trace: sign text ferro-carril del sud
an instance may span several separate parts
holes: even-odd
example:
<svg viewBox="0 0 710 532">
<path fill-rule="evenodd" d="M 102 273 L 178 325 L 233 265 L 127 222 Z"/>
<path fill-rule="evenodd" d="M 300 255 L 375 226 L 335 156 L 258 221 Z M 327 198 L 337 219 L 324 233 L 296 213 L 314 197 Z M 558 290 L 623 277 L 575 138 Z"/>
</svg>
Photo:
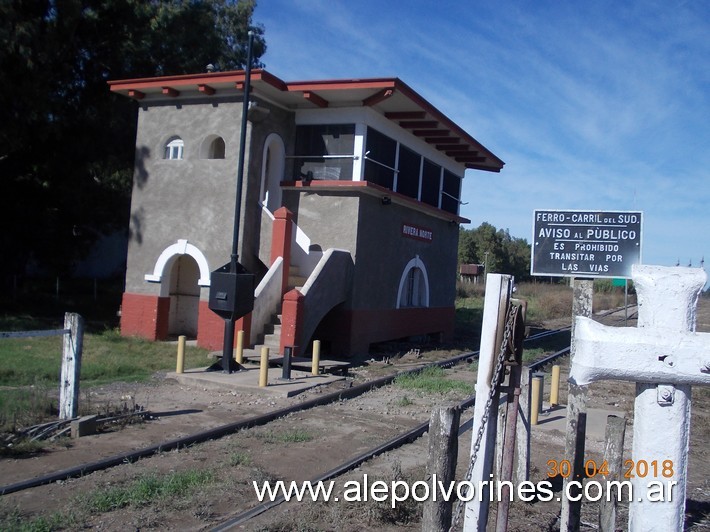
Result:
<svg viewBox="0 0 710 532">
<path fill-rule="evenodd" d="M 531 269 L 532 275 L 613 278 L 631 278 L 631 264 L 640 264 L 641 257 L 642 212 L 554 210 L 535 210 L 533 217 L 533 239 Z"/>
</svg>

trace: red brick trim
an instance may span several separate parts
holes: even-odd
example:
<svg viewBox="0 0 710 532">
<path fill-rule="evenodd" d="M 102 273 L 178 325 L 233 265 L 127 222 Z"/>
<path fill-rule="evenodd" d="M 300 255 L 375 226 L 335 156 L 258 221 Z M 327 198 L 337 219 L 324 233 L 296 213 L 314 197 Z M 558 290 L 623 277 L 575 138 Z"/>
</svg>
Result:
<svg viewBox="0 0 710 532">
<path fill-rule="evenodd" d="M 122 298 L 121 315 L 121 335 L 126 336 L 136 336 L 150 340 L 163 340 L 167 338 L 168 334 L 170 298 L 151 295 L 128 293 L 124 293 Z"/>
<path fill-rule="evenodd" d="M 281 294 L 283 295 L 287 292 L 290 268 L 292 235 L 293 227 L 293 213 L 283 206 L 274 212 L 274 220 L 272 232 L 272 238 L 271 255 L 270 259 L 272 265 L 278 256 L 283 257 L 282 274 L 282 287 Z"/>
<path fill-rule="evenodd" d="M 280 345 L 280 353 L 284 353 L 284 347 L 289 346 L 294 347 L 293 355 L 298 357 L 304 346 L 300 344 L 308 339 L 301 339 L 303 327 L 303 309 L 305 298 L 298 290 L 294 289 L 284 295 L 282 306 L 281 332 Z"/>
</svg>

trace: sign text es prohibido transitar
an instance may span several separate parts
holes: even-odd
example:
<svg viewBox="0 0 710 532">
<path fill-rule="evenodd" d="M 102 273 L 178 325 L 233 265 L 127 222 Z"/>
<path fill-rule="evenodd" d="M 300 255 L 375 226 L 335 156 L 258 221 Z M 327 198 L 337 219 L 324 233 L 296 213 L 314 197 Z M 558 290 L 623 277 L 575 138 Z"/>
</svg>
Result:
<svg viewBox="0 0 710 532">
<path fill-rule="evenodd" d="M 554 210 L 535 210 L 533 216 L 533 239 L 531 267 L 531 275 L 613 278 L 631 278 L 631 265 L 641 263 L 642 212 Z"/>
</svg>

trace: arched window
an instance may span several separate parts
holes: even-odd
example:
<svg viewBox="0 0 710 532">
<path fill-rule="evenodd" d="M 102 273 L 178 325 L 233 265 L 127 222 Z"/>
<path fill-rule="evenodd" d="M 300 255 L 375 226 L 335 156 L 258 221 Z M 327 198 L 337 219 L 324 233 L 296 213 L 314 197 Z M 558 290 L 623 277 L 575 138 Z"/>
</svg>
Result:
<svg viewBox="0 0 710 532">
<path fill-rule="evenodd" d="M 200 149 L 200 158 L 205 159 L 225 159 L 225 142 L 223 138 L 217 135 L 210 135 L 205 138 Z"/>
<path fill-rule="evenodd" d="M 175 160 L 179 160 L 183 159 L 184 141 L 179 137 L 172 137 L 167 143 L 165 147 L 164 159 Z"/>
<path fill-rule="evenodd" d="M 421 259 L 417 256 L 409 262 L 405 268 L 401 278 L 398 293 L 397 308 L 429 307 L 429 287 L 427 271 Z"/>
</svg>

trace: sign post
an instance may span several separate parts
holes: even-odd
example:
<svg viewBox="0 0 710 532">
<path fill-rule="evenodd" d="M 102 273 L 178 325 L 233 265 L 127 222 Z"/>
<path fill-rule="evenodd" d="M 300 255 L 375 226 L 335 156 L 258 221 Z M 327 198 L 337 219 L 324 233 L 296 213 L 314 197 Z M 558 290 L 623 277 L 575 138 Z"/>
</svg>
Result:
<svg viewBox="0 0 710 532">
<path fill-rule="evenodd" d="M 593 278 L 630 278 L 632 265 L 641 263 L 642 212 L 559 210 L 535 210 L 533 216 L 533 243 L 531 265 L 531 275 L 567 277 L 574 278 L 572 338 L 570 358 L 574 365 L 576 351 L 575 334 L 575 316 L 592 317 Z M 586 431 L 586 386 L 570 382 L 568 390 L 567 419 L 565 442 L 565 458 L 573 467 L 572 477 L 564 479 L 565 489 L 571 480 L 581 481 L 583 477 L 584 440 Z M 560 531 L 578 530 L 581 517 L 581 499 L 572 502 L 564 496 L 560 519 Z"/>
</svg>

